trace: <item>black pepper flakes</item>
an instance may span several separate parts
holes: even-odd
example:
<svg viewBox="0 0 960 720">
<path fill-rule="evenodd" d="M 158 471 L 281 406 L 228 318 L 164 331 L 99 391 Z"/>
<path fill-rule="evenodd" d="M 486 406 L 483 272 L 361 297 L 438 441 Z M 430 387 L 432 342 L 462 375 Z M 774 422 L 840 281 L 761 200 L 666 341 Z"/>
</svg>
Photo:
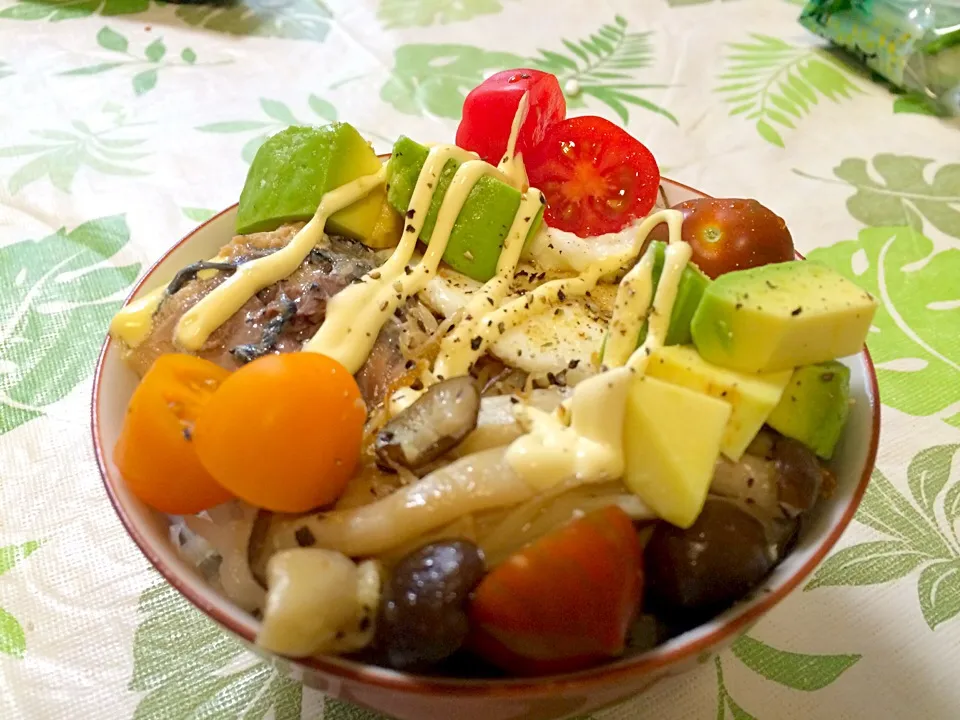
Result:
<svg viewBox="0 0 960 720">
<path fill-rule="evenodd" d="M 415 217 L 415 209 L 411 208 L 407 211 L 406 216 L 407 218 L 412 219 Z"/>
<path fill-rule="evenodd" d="M 416 227 L 411 224 L 408 224 L 404 230 L 408 233 L 412 233 L 416 231 Z"/>
<path fill-rule="evenodd" d="M 182 429 L 182 433 L 184 440 L 188 442 L 192 441 L 192 432 L 190 428 L 185 425 Z"/>
<path fill-rule="evenodd" d="M 802 312 L 802 307 L 798 307 L 792 311 L 791 314 L 793 316 L 799 316 Z"/>
<path fill-rule="evenodd" d="M 505 324 L 504 322 L 499 322 L 497 326 L 498 332 L 501 334 L 505 333 L 506 329 Z"/>
<path fill-rule="evenodd" d="M 576 369 L 579 364 L 580 360 L 578 359 L 572 359 L 568 364 L 568 368 L 571 369 Z"/>
<path fill-rule="evenodd" d="M 475 351 L 479 350 L 481 346 L 482 342 L 482 338 L 479 336 L 475 336 L 471 341 L 471 349 Z"/>
<path fill-rule="evenodd" d="M 413 274 L 411 273 L 413 272 L 412 268 L 408 265 L 404 267 L 404 273 L 407 275 Z"/>
<path fill-rule="evenodd" d="M 295 531 L 295 539 L 300 547 L 310 547 L 314 545 L 316 541 L 315 537 L 310 529 L 306 526 L 302 526 Z"/>
<path fill-rule="evenodd" d="M 559 289 L 557 293 L 557 297 L 560 302 L 564 302 L 566 298 L 566 294 L 564 293 L 562 289 Z"/>
</svg>

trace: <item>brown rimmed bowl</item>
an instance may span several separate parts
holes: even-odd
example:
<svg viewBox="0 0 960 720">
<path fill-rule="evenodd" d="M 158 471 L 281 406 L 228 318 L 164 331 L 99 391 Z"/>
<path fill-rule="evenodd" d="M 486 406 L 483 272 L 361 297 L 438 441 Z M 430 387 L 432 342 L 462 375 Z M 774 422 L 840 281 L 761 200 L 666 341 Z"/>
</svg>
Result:
<svg viewBox="0 0 960 720">
<path fill-rule="evenodd" d="M 662 678 L 690 670 L 734 641 L 801 583 L 828 554 L 853 517 L 869 481 L 877 451 L 880 427 L 880 408 L 876 375 L 867 349 L 844 360 L 851 370 L 852 406 L 848 424 L 832 463 L 838 482 L 835 493 L 821 501 L 804 524 L 796 547 L 751 596 L 708 622 L 649 651 L 577 673 L 535 679 L 485 680 L 416 676 L 333 657 L 289 662 L 295 677 L 333 697 L 359 704 L 402 720 L 545 720 L 585 713 L 641 693 Z M 148 509 L 130 493 L 112 460 L 112 450 L 118 437 L 126 408 L 139 379 L 124 363 L 117 344 L 106 339 L 95 370 L 92 403 L 92 434 L 95 454 L 108 496 L 120 519 L 137 546 L 162 575 L 198 609 L 257 652 L 271 656 L 254 645 L 258 622 L 212 590 L 178 555 L 169 538 L 167 517 Z M 135 285 L 127 302 L 167 283 L 182 266 L 214 256 L 234 235 L 235 205 L 203 224 L 166 252 Z M 707 195 L 665 178 L 663 187 L 668 205 Z"/>
</svg>

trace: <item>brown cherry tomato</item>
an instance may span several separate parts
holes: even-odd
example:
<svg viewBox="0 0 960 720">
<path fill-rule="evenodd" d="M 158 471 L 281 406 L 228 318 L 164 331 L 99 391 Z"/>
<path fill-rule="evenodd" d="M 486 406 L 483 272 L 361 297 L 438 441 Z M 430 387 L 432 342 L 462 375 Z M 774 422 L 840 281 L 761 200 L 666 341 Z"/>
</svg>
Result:
<svg viewBox="0 0 960 720">
<path fill-rule="evenodd" d="M 682 239 L 693 247 L 692 262 L 711 279 L 732 271 L 796 259 L 791 235 L 784 220 L 754 199 L 718 198 L 699 198 L 676 204 L 673 209 L 683 212 Z M 667 241 L 668 237 L 667 225 L 662 223 L 650 233 L 650 239 Z"/>
</svg>

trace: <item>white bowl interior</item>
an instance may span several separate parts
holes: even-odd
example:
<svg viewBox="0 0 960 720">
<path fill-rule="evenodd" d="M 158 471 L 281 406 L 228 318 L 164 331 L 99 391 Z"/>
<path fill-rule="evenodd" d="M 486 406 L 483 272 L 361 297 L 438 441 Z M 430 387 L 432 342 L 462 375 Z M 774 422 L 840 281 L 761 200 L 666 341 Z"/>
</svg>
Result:
<svg viewBox="0 0 960 720">
<path fill-rule="evenodd" d="M 665 652 L 710 634 L 733 617 L 741 615 L 771 591 L 777 590 L 809 563 L 850 509 L 869 455 L 874 431 L 874 405 L 880 401 L 873 395 L 869 363 L 864 354 L 842 360 L 851 370 L 851 396 L 854 401 L 845 433 L 837 449 L 832 465 L 838 480 L 836 491 L 817 505 L 805 522 L 795 549 L 773 572 L 753 596 L 705 624 L 672 639 L 652 652 Z M 99 440 L 103 449 L 106 478 L 151 561 L 172 571 L 174 584 L 206 609 L 217 608 L 218 615 L 227 617 L 241 633 L 253 637 L 256 633 L 259 623 L 210 588 L 191 567 L 180 558 L 170 540 L 167 517 L 147 507 L 129 492 L 112 460 L 112 450 L 117 440 L 129 400 L 138 382 L 138 377 L 123 361 L 117 345 L 113 342 L 104 355 L 98 396 L 94 398 L 97 412 Z M 138 297 L 168 282 L 181 267 L 214 256 L 234 235 L 236 208 L 221 214 L 197 230 L 188 240 L 177 247 L 161 262 L 133 296 Z M 703 196 L 692 189 L 663 180 L 668 205 Z"/>
</svg>

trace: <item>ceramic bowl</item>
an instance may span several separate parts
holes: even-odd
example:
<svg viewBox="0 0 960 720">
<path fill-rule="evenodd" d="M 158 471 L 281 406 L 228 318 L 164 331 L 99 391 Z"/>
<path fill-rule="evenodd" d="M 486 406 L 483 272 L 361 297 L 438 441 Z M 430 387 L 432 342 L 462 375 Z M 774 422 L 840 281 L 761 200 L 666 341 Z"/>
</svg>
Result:
<svg viewBox="0 0 960 720">
<path fill-rule="evenodd" d="M 473 680 L 417 676 L 332 657 L 292 662 L 291 666 L 298 679 L 332 696 L 365 706 L 401 720 L 545 720 L 581 714 L 643 692 L 663 677 L 691 670 L 736 639 L 797 587 L 827 555 L 854 515 L 870 477 L 877 449 L 880 422 L 877 380 L 867 350 L 844 361 L 850 368 L 853 403 L 847 427 L 832 464 L 839 482 L 835 492 L 818 504 L 802 531 L 797 546 L 749 598 L 705 624 L 672 639 L 653 650 L 578 673 L 539 679 Z M 128 402 L 139 378 L 123 363 L 118 345 L 107 338 L 99 356 L 92 397 L 92 430 L 95 453 L 106 489 L 118 515 L 134 542 L 163 576 L 203 613 L 252 647 L 259 623 L 208 587 L 191 568 L 180 559 L 169 539 L 166 517 L 147 508 L 129 492 L 111 458 Z M 168 251 L 138 282 L 128 301 L 168 282 L 180 267 L 212 256 L 234 235 L 235 205 L 202 225 Z M 666 179 L 663 184 L 668 205 L 706 195 Z"/>
</svg>

